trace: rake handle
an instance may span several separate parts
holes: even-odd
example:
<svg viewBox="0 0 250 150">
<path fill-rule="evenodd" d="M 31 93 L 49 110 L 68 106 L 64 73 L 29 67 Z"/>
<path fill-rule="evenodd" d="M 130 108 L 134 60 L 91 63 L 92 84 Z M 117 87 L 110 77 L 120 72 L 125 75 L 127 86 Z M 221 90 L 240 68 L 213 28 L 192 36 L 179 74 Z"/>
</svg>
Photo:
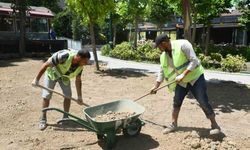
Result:
<svg viewBox="0 0 250 150">
<path fill-rule="evenodd" d="M 172 81 L 163 86 L 156 89 L 155 91 L 157 91 L 170 85 L 176 82 L 175 80 L 173 81 Z M 135 102 L 149 95 L 151 95 L 151 92 L 148 93 L 134 100 Z"/>
<path fill-rule="evenodd" d="M 78 100 L 72 97 L 69 97 L 59 92 L 52 89 L 46 87 L 39 84 L 35 86 L 49 91 L 57 94 L 65 98 L 70 99 L 76 102 L 80 105 L 78 102 L 80 102 Z M 82 106 L 83 105 L 87 107 L 91 106 L 87 104 L 83 102 L 82 102 Z"/>
</svg>

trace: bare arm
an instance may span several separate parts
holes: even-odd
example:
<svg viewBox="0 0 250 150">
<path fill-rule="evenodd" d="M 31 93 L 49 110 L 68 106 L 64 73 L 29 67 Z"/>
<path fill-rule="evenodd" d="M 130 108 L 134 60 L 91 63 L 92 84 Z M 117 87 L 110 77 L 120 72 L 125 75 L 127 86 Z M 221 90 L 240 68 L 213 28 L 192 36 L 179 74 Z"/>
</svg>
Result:
<svg viewBox="0 0 250 150">
<path fill-rule="evenodd" d="M 38 73 L 36 77 L 34 78 L 38 81 L 39 81 L 41 77 L 44 73 L 48 67 L 52 67 L 53 65 L 49 63 L 48 62 L 47 60 L 45 63 L 44 62 Z"/>
<path fill-rule="evenodd" d="M 81 75 L 77 75 L 79 76 L 76 76 L 75 84 L 78 97 L 78 98 L 82 98 L 82 86 Z"/>
</svg>

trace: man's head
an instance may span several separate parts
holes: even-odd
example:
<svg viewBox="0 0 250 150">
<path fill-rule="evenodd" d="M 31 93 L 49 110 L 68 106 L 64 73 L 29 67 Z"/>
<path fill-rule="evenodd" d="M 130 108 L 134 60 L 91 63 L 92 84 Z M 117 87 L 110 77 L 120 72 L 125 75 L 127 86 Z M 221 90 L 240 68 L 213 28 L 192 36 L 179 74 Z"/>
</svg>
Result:
<svg viewBox="0 0 250 150">
<path fill-rule="evenodd" d="M 162 34 L 158 36 L 157 36 L 155 40 L 155 48 L 157 48 L 157 47 L 162 51 L 171 51 L 171 48 L 170 39 L 166 34 Z"/>
<path fill-rule="evenodd" d="M 91 56 L 89 52 L 90 51 L 85 50 L 81 49 L 83 50 L 79 50 L 77 53 L 77 55 L 75 55 L 72 61 L 73 64 L 77 64 L 81 66 L 86 65 L 87 65 L 89 60 Z"/>
</svg>

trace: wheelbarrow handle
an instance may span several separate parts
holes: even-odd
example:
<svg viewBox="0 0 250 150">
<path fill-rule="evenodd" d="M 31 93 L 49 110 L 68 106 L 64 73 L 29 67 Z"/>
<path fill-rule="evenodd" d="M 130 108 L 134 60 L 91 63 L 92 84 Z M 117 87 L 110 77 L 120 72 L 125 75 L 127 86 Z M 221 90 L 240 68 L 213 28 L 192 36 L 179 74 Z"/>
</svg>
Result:
<svg viewBox="0 0 250 150">
<path fill-rule="evenodd" d="M 155 91 L 157 91 L 170 85 L 176 82 L 175 80 L 172 81 L 163 86 L 156 89 Z M 151 95 L 151 92 L 148 93 L 134 100 L 135 102 L 149 95 Z"/>
<path fill-rule="evenodd" d="M 72 97 L 69 97 L 59 92 L 52 89 L 46 87 L 39 84 L 35 86 L 49 91 L 57 94 L 64 97 L 65 98 L 70 99 L 74 101 L 79 104 L 79 105 L 83 105 L 87 107 L 89 107 L 91 106 L 83 102 L 80 104 L 78 103 L 80 102 L 76 99 Z"/>
</svg>

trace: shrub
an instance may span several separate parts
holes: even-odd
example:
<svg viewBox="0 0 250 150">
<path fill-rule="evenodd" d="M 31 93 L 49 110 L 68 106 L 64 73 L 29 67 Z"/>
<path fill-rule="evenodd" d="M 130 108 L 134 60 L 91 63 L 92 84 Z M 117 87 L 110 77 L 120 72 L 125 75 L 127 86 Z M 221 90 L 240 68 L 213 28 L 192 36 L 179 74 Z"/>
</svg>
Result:
<svg viewBox="0 0 250 150">
<path fill-rule="evenodd" d="M 161 51 L 158 49 L 152 49 L 152 50 L 147 52 L 145 55 L 147 60 L 155 62 L 159 62 L 160 60 Z"/>
<path fill-rule="evenodd" d="M 135 60 L 133 59 L 137 60 L 141 58 L 139 56 L 136 51 L 136 50 L 133 49 L 130 43 L 126 42 L 124 42 L 118 45 L 116 45 L 116 47 L 110 52 L 110 56 L 122 59 L 129 60 Z"/>
<path fill-rule="evenodd" d="M 238 72 L 244 69 L 245 65 L 246 59 L 238 55 L 234 56 L 233 56 L 230 54 L 228 54 L 225 59 L 222 60 L 221 65 L 223 71 L 236 72 Z"/>
<path fill-rule="evenodd" d="M 200 59 L 202 66 L 206 67 L 204 68 L 209 68 L 210 66 L 211 57 L 209 56 L 207 56 L 203 54 L 199 54 L 198 57 Z"/>
<path fill-rule="evenodd" d="M 148 56 L 152 53 L 153 53 L 154 50 L 152 41 L 147 41 L 143 44 L 139 44 L 136 51 L 137 51 L 138 55 L 139 55 L 141 60 L 145 60 L 149 59 L 147 57 L 148 54 Z"/>
<path fill-rule="evenodd" d="M 214 61 L 221 62 L 222 58 L 223 58 L 221 54 L 219 53 L 211 53 L 210 55 L 212 60 Z"/>
<path fill-rule="evenodd" d="M 112 49 L 111 48 L 109 44 L 107 44 L 101 47 L 101 54 L 105 56 L 109 56 Z"/>
</svg>

